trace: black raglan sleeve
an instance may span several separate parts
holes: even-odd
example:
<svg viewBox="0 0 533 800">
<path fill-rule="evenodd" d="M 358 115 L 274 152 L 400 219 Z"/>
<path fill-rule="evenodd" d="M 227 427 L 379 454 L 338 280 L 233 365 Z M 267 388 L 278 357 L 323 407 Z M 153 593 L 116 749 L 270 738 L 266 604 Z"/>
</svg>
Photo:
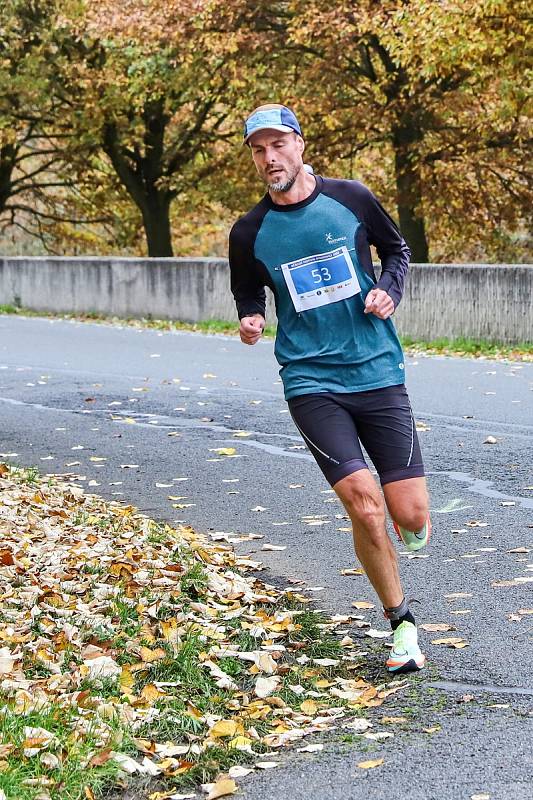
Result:
<svg viewBox="0 0 533 800">
<path fill-rule="evenodd" d="M 250 235 L 246 228 L 244 221 L 239 220 L 233 227 L 230 233 L 229 242 L 230 285 L 236 304 L 239 319 L 255 314 L 261 314 L 264 318 L 266 305 L 265 282 L 260 266 L 254 256 L 253 248 L 254 236 Z"/>
<path fill-rule="evenodd" d="M 387 292 L 397 308 L 403 294 L 405 278 L 409 267 L 410 250 L 393 220 L 381 205 L 375 196 L 365 187 L 364 217 L 363 221 L 366 227 L 368 244 L 375 246 L 382 266 L 381 275 L 375 287 Z"/>
</svg>

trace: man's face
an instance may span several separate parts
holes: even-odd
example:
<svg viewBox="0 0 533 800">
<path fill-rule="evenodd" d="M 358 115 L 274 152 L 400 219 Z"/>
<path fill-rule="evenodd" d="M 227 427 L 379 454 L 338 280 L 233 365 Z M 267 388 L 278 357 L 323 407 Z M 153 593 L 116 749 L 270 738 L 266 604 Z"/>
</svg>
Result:
<svg viewBox="0 0 533 800">
<path fill-rule="evenodd" d="M 259 175 L 265 182 L 271 191 L 278 192 L 285 192 L 290 189 L 303 166 L 302 156 L 304 148 L 303 139 L 295 133 L 284 133 L 273 130 L 264 130 L 256 133 L 249 139 L 253 160 Z"/>
</svg>

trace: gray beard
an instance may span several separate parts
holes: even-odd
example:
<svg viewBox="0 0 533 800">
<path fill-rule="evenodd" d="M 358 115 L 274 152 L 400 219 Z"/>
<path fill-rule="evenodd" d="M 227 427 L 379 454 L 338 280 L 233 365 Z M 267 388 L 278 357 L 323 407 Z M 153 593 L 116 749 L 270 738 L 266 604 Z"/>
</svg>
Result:
<svg viewBox="0 0 533 800">
<path fill-rule="evenodd" d="M 280 181 L 275 183 L 269 184 L 269 190 L 275 192 L 283 193 L 289 191 L 292 187 L 296 179 L 297 175 L 296 175 L 285 181 Z"/>
</svg>

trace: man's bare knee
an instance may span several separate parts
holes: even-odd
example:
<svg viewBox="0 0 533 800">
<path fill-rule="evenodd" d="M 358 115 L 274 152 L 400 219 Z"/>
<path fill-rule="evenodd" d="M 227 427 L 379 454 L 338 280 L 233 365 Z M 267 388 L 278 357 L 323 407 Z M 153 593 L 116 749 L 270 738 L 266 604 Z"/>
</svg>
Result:
<svg viewBox="0 0 533 800">
<path fill-rule="evenodd" d="M 379 533 L 379 539 L 384 531 L 385 514 L 383 500 L 378 488 L 370 474 L 366 470 L 358 472 L 343 479 L 336 484 L 334 488 L 344 505 L 356 531 L 362 529 L 369 535 L 373 536 L 374 532 Z"/>
<path fill-rule="evenodd" d="M 422 501 L 419 503 L 414 503 L 404 509 L 399 510 L 394 517 L 395 522 L 407 530 L 414 531 L 420 531 L 423 527 L 427 519 L 428 513 L 428 504 Z"/>
<path fill-rule="evenodd" d="M 383 487 L 388 510 L 393 520 L 402 527 L 408 530 L 417 531 L 422 529 L 426 521 L 429 508 L 429 501 L 424 479 L 411 479 L 387 484 Z"/>
</svg>

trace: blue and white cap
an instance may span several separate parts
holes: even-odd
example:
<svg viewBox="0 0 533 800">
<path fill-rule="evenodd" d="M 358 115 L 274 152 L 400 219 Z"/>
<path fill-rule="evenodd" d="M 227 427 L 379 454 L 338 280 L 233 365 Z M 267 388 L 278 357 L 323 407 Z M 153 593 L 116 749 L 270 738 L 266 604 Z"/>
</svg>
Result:
<svg viewBox="0 0 533 800">
<path fill-rule="evenodd" d="M 244 143 L 247 143 L 250 137 L 255 133 L 261 130 L 268 129 L 276 130 L 287 133 L 294 132 L 302 136 L 300 126 L 294 112 L 286 106 L 277 104 L 269 104 L 258 107 L 246 120 L 244 127 Z"/>
</svg>

